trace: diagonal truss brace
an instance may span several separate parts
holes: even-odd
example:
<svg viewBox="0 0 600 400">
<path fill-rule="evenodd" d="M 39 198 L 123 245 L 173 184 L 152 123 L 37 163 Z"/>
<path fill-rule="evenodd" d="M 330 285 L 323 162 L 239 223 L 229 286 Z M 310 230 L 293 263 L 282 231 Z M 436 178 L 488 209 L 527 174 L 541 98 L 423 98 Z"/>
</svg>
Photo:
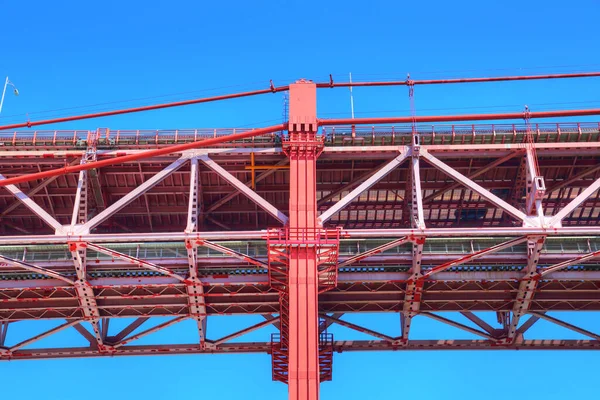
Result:
<svg viewBox="0 0 600 400">
<path fill-rule="evenodd" d="M 421 312 L 421 314 L 430 318 L 446 324 L 460 329 L 468 332 L 485 338 L 491 340 L 495 340 L 495 338 L 490 334 L 468 326 L 452 320 L 446 318 L 434 313 L 428 312 Z"/>
<path fill-rule="evenodd" d="M 62 232 L 63 227 L 61 223 L 60 223 L 27 195 L 22 191 L 14 184 L 11 184 L 4 187 L 36 215 L 57 232 Z M 0 175 L 0 180 L 6 179 L 1 173 Z"/>
<path fill-rule="evenodd" d="M 453 267 L 475 260 L 484 256 L 519 244 L 527 240 L 527 237 L 520 237 L 474 253 L 432 268 L 423 273 L 421 272 L 420 255 L 424 241 L 423 237 L 413 248 L 418 250 L 420 254 L 413 254 L 413 265 L 411 277 L 407 280 L 402 315 L 401 313 L 402 339 L 402 344 L 408 345 L 409 334 L 413 318 L 420 313 L 420 309 L 423 287 L 426 279 L 437 273 L 441 272 Z M 414 264 L 416 259 L 419 264 Z"/>
<path fill-rule="evenodd" d="M 378 338 L 385 341 L 397 344 L 399 339 L 396 337 L 392 337 L 370 329 L 333 317 L 326 314 L 320 314 L 320 318 L 325 320 L 350 329 Z"/>
<path fill-rule="evenodd" d="M 468 176 L 468 179 L 472 180 L 484 174 L 490 170 L 497 167 L 502 164 L 510 160 L 521 153 L 520 151 L 514 151 L 501 158 L 496 160 L 482 168 L 479 169 Z M 424 198 L 423 200 L 424 204 L 429 202 L 449 191 L 457 188 L 461 186 L 461 183 L 455 182 L 444 187 Z"/>
<path fill-rule="evenodd" d="M 78 229 L 78 233 L 87 233 L 126 206 L 134 200 L 155 186 L 182 166 L 190 158 L 187 156 L 182 156 L 164 169 L 137 187 L 129 193 L 121 198 L 113 204 L 91 219 L 84 224 Z"/>
<path fill-rule="evenodd" d="M 540 278 L 552 272 L 554 272 L 564 268 L 568 267 L 577 263 L 581 263 L 587 261 L 600 257 L 600 251 L 589 253 L 572 259 L 543 268 L 539 270 Z"/>
<path fill-rule="evenodd" d="M 17 260 L 4 256 L 0 255 L 0 268 L 4 262 L 5 263 L 32 272 L 36 273 L 56 279 L 60 280 L 74 286 L 75 283 L 72 279 L 54 271 L 49 270 L 26 262 Z"/>
<path fill-rule="evenodd" d="M 219 175 L 230 184 L 269 214 L 285 225 L 287 224 L 288 218 L 285 214 L 276 208 L 271 204 L 226 170 L 218 164 L 207 155 L 203 154 L 198 156 L 198 159 L 204 163 L 208 167 Z"/>
<path fill-rule="evenodd" d="M 178 280 L 182 282 L 186 282 L 186 279 L 169 269 L 150 262 L 133 257 L 105 247 L 88 242 L 76 242 L 77 246 L 81 248 L 85 248 L 114 257 L 146 269 L 151 270 Z"/>
<path fill-rule="evenodd" d="M 475 260 L 484 256 L 504 249 L 509 248 L 524 242 L 529 239 L 526 237 L 520 237 L 499 244 L 486 249 L 481 250 L 472 254 L 467 255 L 456 260 L 451 261 L 432 268 L 422 275 L 422 279 L 424 280 L 430 277 L 434 274 L 441 272 L 453 267 Z"/>
<path fill-rule="evenodd" d="M 242 336 L 253 331 L 255 331 L 269 325 L 274 324 L 280 321 L 280 317 L 278 316 L 258 323 L 249 327 L 236 332 L 213 341 L 212 344 L 215 346 L 225 343 L 231 340 Z"/>
<path fill-rule="evenodd" d="M 31 344 L 35 342 L 43 339 L 61 331 L 68 328 L 80 323 L 80 320 L 71 320 L 73 321 L 68 321 L 54 328 L 23 341 L 16 344 L 10 347 L 6 348 L 0 348 L 0 354 L 10 357 L 11 353 Z"/>
<path fill-rule="evenodd" d="M 268 268 L 267 264 L 261 261 L 249 256 L 216 243 L 205 240 L 197 240 L 193 242 L 194 246 L 200 245 L 238 259 L 242 261 L 247 262 L 256 266 L 260 268 Z"/>
<path fill-rule="evenodd" d="M 130 337 L 127 337 L 114 344 L 114 348 L 116 349 L 150 334 L 158 331 L 178 323 L 188 318 L 187 316 L 180 316 L 155 326 Z"/>
<path fill-rule="evenodd" d="M 581 334 L 600 341 L 600 335 L 594 333 L 578 327 L 576 326 L 558 319 L 550 316 L 544 313 L 536 312 L 530 312 L 531 315 L 548 321 Z"/>
<path fill-rule="evenodd" d="M 600 188 L 600 178 L 583 191 L 574 199 L 570 202 L 561 210 L 551 218 L 549 223 L 549 227 L 560 227 L 563 219 L 569 215 L 595 192 Z"/>
<path fill-rule="evenodd" d="M 369 250 L 357 255 L 350 258 L 341 263 L 338 264 L 339 269 L 360 261 L 372 256 L 402 245 L 410 241 L 408 237 L 405 236 Z"/>
<path fill-rule="evenodd" d="M 421 156 L 427 160 L 431 165 L 448 175 L 468 188 L 472 190 L 499 208 L 526 224 L 539 225 L 539 221 L 530 219 L 527 215 L 514 207 L 508 203 L 473 181 L 440 160 L 427 151 L 422 149 L 421 152 Z"/>
<path fill-rule="evenodd" d="M 370 188 L 391 172 L 394 169 L 400 165 L 406 158 L 408 153 L 406 149 L 403 149 L 400 155 L 391 160 L 353 190 L 334 205 L 320 215 L 318 220 L 322 225 L 334 215 L 346 207 L 351 202 L 358 197 L 362 193 Z"/>
</svg>

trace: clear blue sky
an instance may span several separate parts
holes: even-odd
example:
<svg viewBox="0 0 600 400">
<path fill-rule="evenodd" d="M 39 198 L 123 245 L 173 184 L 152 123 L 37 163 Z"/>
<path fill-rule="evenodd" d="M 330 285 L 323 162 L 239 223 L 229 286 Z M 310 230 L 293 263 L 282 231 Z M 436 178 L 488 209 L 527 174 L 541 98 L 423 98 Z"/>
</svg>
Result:
<svg viewBox="0 0 600 400">
<path fill-rule="evenodd" d="M 20 98 L 7 97 L 0 124 L 57 116 L 266 87 L 270 79 L 281 85 L 302 77 L 325 80 L 331 72 L 337 80 L 343 80 L 351 70 L 355 79 L 404 79 L 408 71 L 414 79 L 426 78 L 600 70 L 598 18 L 600 7 L 598 1 L 474 1 L 458 2 L 340 1 L 216 2 L 170 1 L 43 2 L 39 1 L 0 1 L 2 36 L 0 44 L 0 76 L 9 75 L 21 92 Z M 322 399 L 438 398 L 503 399 L 507 396 L 550 399 L 593 398 L 597 387 L 592 366 L 599 354 L 587 352 L 409 352 L 336 354 L 333 381 L 322 385 Z M 271 381 L 269 355 L 227 355 L 63 360 L 0 363 L 5 397 L 78 399 L 93 396 L 122 399 L 145 396 L 158 399 L 208 396 L 226 399 L 284 398 L 288 387 Z M 591 108 L 600 106 L 600 79 L 418 88 L 415 93 L 417 114 L 518 111 L 527 103 L 533 111 L 566 108 Z M 268 125 L 281 120 L 281 95 L 269 96 L 60 125 L 60 129 L 241 127 Z M 356 116 L 409 114 L 406 88 L 355 90 Z M 350 116 L 347 90 L 319 92 L 320 116 Z M 414 338 L 472 338 L 468 334 L 426 319 L 415 320 Z M 259 321 L 260 317 L 209 319 L 209 336 L 213 338 Z M 398 315 L 353 316 L 348 319 L 397 336 L 399 328 Z M 181 325 L 139 343 L 161 340 L 184 343 L 195 339 L 192 325 Z M 576 334 L 540 321 L 529 333 L 538 338 L 580 338 Z M 564 319 L 598 331 L 600 327 L 596 314 L 560 315 Z M 43 343 L 49 346 L 82 342 L 73 329 Z M 40 324 L 16 323 L 7 341 L 18 340 L 17 333 L 38 333 Z M 357 338 L 364 336 L 335 327 L 336 338 Z M 268 331 L 260 331 L 243 340 L 268 340 Z"/>
</svg>

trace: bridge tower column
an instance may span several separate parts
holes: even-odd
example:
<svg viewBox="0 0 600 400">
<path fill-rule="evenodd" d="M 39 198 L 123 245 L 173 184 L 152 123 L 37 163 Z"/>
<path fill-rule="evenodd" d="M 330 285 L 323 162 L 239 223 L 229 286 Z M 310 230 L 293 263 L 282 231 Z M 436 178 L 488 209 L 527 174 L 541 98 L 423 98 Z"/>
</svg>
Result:
<svg viewBox="0 0 600 400">
<path fill-rule="evenodd" d="M 283 150 L 289 158 L 290 172 L 289 223 L 284 229 L 270 229 L 268 240 L 269 256 L 269 278 L 271 286 L 280 292 L 280 334 L 272 340 L 273 379 L 289 384 L 289 400 L 317 400 L 319 396 L 319 382 L 331 379 L 333 351 L 333 336 L 319 330 L 318 294 L 336 287 L 337 281 L 337 261 L 339 245 L 339 232 L 334 229 L 322 229 L 317 220 L 316 175 L 316 161 L 323 149 L 323 138 L 317 136 L 316 100 L 316 85 L 310 81 L 300 80 L 290 86 L 288 137 L 282 141 Z"/>
</svg>

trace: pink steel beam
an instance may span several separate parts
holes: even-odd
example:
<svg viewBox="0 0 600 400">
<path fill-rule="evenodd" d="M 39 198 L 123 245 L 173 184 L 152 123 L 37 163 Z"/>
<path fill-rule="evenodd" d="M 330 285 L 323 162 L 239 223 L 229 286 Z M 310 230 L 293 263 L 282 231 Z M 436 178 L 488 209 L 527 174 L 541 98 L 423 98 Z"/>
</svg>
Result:
<svg viewBox="0 0 600 400">
<path fill-rule="evenodd" d="M 395 117 L 371 118 L 363 118 L 323 119 L 318 119 L 319 126 L 346 125 L 354 125 L 365 124 L 370 125 L 400 123 L 412 123 L 414 119 L 416 123 L 435 122 L 481 121 L 520 119 L 524 118 L 524 113 L 515 113 L 483 114 L 448 115 L 438 116 Z M 537 112 L 529 112 L 529 119 L 550 118 L 559 118 L 577 116 L 583 116 L 600 115 L 600 109 L 585 109 L 581 110 L 564 110 Z"/>
<path fill-rule="evenodd" d="M 559 211 L 556 215 L 554 215 L 550 221 L 549 225 L 552 226 L 562 222 L 563 219 L 571 213 L 578 207 L 588 198 L 595 192 L 600 188 L 600 178 L 599 178 L 583 191 L 565 207 Z"/>
<path fill-rule="evenodd" d="M 366 251 L 362 253 L 352 257 L 343 262 L 338 264 L 338 268 L 342 268 L 357 262 L 374 255 L 404 244 L 409 241 L 409 238 L 405 237 L 398 239 Z"/>
<path fill-rule="evenodd" d="M 226 170 L 206 155 L 202 155 L 197 158 L 204 163 L 208 167 L 215 172 L 222 178 L 264 210 L 283 224 L 286 225 L 288 221 L 287 216 L 268 202 Z"/>
<path fill-rule="evenodd" d="M 500 158 L 495 161 L 484 167 L 479 169 L 467 177 L 472 180 L 484 174 L 490 170 L 497 167 L 507 161 L 522 153 L 521 151 L 512 152 L 505 156 Z M 448 185 L 441 189 L 424 198 L 422 203 L 426 203 L 438 197 L 449 191 L 460 187 L 461 183 L 454 183 Z"/>
<path fill-rule="evenodd" d="M 334 205 L 320 215 L 318 220 L 322 225 L 334 215 L 345 207 L 362 193 L 367 190 L 401 164 L 406 159 L 407 151 L 405 150 L 398 156 L 387 163 L 376 172 Z"/>
<path fill-rule="evenodd" d="M 453 178 L 489 201 L 497 207 L 503 210 L 517 219 L 523 222 L 527 219 L 527 215 L 506 202 L 486 189 L 482 187 L 448 165 L 436 158 L 427 151 L 422 150 L 421 153 L 426 160 L 435 167 Z"/>
<path fill-rule="evenodd" d="M 10 185 L 5 185 L 6 189 L 18 199 L 22 203 L 41 219 L 48 225 L 56 231 L 62 229 L 62 225 L 53 217 L 46 211 L 18 188 L 18 187 L 13 184 L 8 184 Z M 0 173 L 0 182 L 6 181 L 6 178 Z"/>
</svg>

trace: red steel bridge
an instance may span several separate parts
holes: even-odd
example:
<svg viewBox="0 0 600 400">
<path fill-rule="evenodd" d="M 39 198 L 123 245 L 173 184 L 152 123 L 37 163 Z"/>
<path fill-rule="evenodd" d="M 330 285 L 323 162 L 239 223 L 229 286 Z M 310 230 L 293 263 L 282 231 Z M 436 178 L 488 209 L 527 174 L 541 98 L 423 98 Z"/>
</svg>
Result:
<svg viewBox="0 0 600 400">
<path fill-rule="evenodd" d="M 411 90 L 418 85 L 537 79 L 589 78 L 600 73 L 427 81 L 349 83 L 300 81 L 283 87 L 232 95 L 0 127 L 0 285 L 0 360 L 204 353 L 270 353 L 273 379 L 289 384 L 289 399 L 318 399 L 320 381 L 332 380 L 333 352 L 352 351 L 475 349 L 600 349 L 600 335 L 561 320 L 560 311 L 600 311 L 600 123 L 560 123 L 561 117 L 599 115 L 600 110 L 523 111 L 507 114 L 433 116 L 329 120 L 316 118 L 317 90 L 345 86 L 405 85 Z M 289 117 L 286 123 L 261 129 L 131 130 L 98 129 L 92 131 L 16 130 L 45 124 L 170 107 L 289 90 Z M 410 337 L 413 319 L 430 318 L 468 332 L 479 339 L 418 340 Z M 214 315 L 259 314 L 264 321 L 223 338 L 207 336 L 207 318 Z M 187 344 L 138 345 L 135 341 L 186 320 L 193 320 L 198 340 Z M 398 316 L 398 333 L 393 336 L 347 321 L 345 313 L 392 313 Z M 550 321 L 588 337 L 581 340 L 554 340 L 528 336 L 528 329 L 539 320 Z M 90 343 L 84 347 L 43 348 L 37 342 L 72 327 Z M 59 320 L 51 330 L 27 337 L 12 336 L 13 324 L 32 320 Z M 370 335 L 373 340 L 347 340 L 327 332 L 332 323 Z M 239 337 L 272 324 L 279 334 L 265 335 L 263 342 L 242 342 Z M 123 318 L 131 322 L 122 329 L 109 329 L 109 322 Z M 497 324 L 488 323 L 482 313 L 493 313 Z M 554 123 L 537 123 L 537 118 L 557 118 Z"/>
</svg>

